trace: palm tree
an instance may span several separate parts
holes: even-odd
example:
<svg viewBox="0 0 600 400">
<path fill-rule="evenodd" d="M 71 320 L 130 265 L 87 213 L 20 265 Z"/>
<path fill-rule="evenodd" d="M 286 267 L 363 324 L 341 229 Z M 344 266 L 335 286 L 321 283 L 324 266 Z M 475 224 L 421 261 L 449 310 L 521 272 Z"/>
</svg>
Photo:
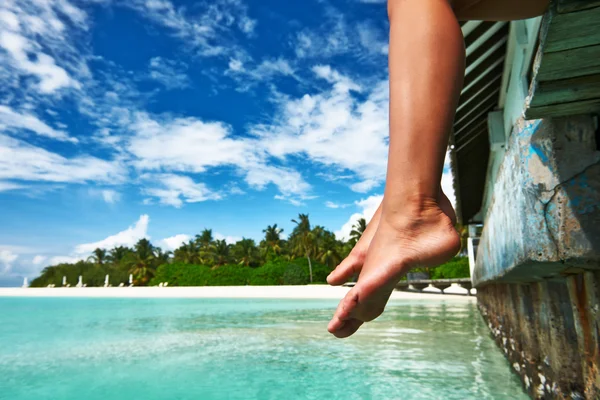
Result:
<svg viewBox="0 0 600 400">
<path fill-rule="evenodd" d="M 120 264 L 123 260 L 131 251 L 129 248 L 122 246 L 118 246 L 110 250 L 107 258 L 109 262 L 116 265 Z"/>
<path fill-rule="evenodd" d="M 154 274 L 155 269 L 154 265 L 156 258 L 155 249 L 147 239 L 140 239 L 134 247 L 135 251 L 130 254 L 126 259 L 125 263 L 129 267 L 129 271 L 134 277 L 134 281 L 136 285 L 142 285 L 146 284 Z"/>
<path fill-rule="evenodd" d="M 92 256 L 88 257 L 88 262 L 90 261 L 99 266 L 103 266 L 104 264 L 107 260 L 107 252 L 105 249 L 97 248 L 92 252 Z"/>
<path fill-rule="evenodd" d="M 169 251 L 163 252 L 163 251 L 160 247 L 156 247 L 158 248 L 155 248 L 155 263 L 157 267 L 163 264 L 166 264 L 170 262 L 170 258 L 173 252 Z"/>
<path fill-rule="evenodd" d="M 215 240 L 213 247 L 213 254 L 214 266 L 216 267 L 224 265 L 231 261 L 230 250 L 231 245 L 227 244 L 225 240 Z"/>
<path fill-rule="evenodd" d="M 313 229 L 313 233 L 315 240 L 314 250 L 318 261 L 332 268 L 339 264 L 342 260 L 341 253 L 341 244 L 336 239 L 334 234 L 320 226 L 318 226 Z"/>
<path fill-rule="evenodd" d="M 350 233 L 350 239 L 349 241 L 354 245 L 359 241 L 367 227 L 366 219 L 365 218 L 361 218 L 357 220 L 357 221 L 353 226 L 353 228 Z"/>
<path fill-rule="evenodd" d="M 259 252 L 254 240 L 244 238 L 236 243 L 232 248 L 232 253 L 233 257 L 240 265 L 249 266 L 257 266 L 259 259 Z"/>
<path fill-rule="evenodd" d="M 312 269 L 312 265 L 310 257 L 312 254 L 314 237 L 311 231 L 310 223 L 308 214 L 299 214 L 298 220 L 292 219 L 296 226 L 293 231 L 291 239 L 294 251 L 297 254 L 303 255 L 308 259 L 310 282 L 313 283 Z"/>
<path fill-rule="evenodd" d="M 282 254 L 283 248 L 283 242 L 280 235 L 283 231 L 283 229 L 277 227 L 277 224 L 266 226 L 268 227 L 262 231 L 265 233 L 265 237 L 260 245 L 264 255 L 266 256 L 270 253 L 276 255 Z"/>
<path fill-rule="evenodd" d="M 188 243 L 183 243 L 179 248 L 175 250 L 174 255 L 174 261 L 179 262 L 187 264 L 201 264 L 200 259 L 200 250 L 199 246 L 197 242 L 190 239 Z"/>
</svg>

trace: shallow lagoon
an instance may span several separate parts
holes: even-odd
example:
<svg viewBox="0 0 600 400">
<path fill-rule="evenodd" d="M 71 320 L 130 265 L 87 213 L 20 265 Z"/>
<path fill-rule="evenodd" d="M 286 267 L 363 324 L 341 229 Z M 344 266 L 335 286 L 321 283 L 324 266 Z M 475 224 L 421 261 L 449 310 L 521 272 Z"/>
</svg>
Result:
<svg viewBox="0 0 600 400">
<path fill-rule="evenodd" d="M 527 399 L 504 358 L 493 342 L 473 303 L 438 300 L 393 301 L 380 319 L 361 329 L 357 335 L 347 340 L 337 340 L 324 330 L 337 302 L 328 300 L 130 299 L 0 298 L 0 399 L 23 400 L 60 399 L 64 400 L 249 399 Z"/>
</svg>

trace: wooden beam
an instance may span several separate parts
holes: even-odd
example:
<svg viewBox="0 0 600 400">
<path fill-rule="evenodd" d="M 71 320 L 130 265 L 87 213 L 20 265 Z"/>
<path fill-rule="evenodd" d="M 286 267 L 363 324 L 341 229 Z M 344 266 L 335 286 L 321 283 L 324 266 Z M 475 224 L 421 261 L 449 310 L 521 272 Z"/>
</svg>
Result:
<svg viewBox="0 0 600 400">
<path fill-rule="evenodd" d="M 493 35 L 476 49 L 468 56 L 466 58 L 466 65 L 468 66 L 472 64 L 479 58 L 482 56 L 491 48 L 497 43 L 503 40 L 506 41 L 508 34 L 508 25 L 506 25 Z M 505 50 L 505 45 L 501 47 Z"/>
<path fill-rule="evenodd" d="M 494 26 L 496 24 L 493 22 L 482 22 L 481 24 L 477 26 L 474 30 L 467 35 L 465 37 L 465 49 L 472 45 L 472 44 L 488 30 Z"/>
<path fill-rule="evenodd" d="M 559 13 L 567 13 L 596 7 L 600 6 L 600 0 L 558 0 L 557 9 Z"/>
<path fill-rule="evenodd" d="M 464 87 L 466 87 L 476 80 L 478 77 L 495 64 L 497 65 L 504 61 L 505 57 L 505 53 L 506 49 L 503 47 L 499 48 L 485 60 L 481 63 L 474 69 L 465 76 L 464 83 Z"/>
<path fill-rule="evenodd" d="M 600 112 L 600 98 L 574 102 L 549 105 L 537 107 L 532 107 L 527 109 L 525 115 L 525 119 L 535 119 L 547 117 L 555 117 L 594 113 Z"/>
<path fill-rule="evenodd" d="M 487 126 L 488 119 L 487 114 L 483 117 L 478 120 L 472 120 L 474 121 L 463 128 L 462 127 L 462 131 L 459 136 L 455 136 L 456 140 L 456 145 L 460 145 L 464 143 L 473 133 L 480 130 L 485 126 Z"/>
<path fill-rule="evenodd" d="M 457 113 L 455 117 L 455 121 L 454 126 L 458 125 L 464 121 L 468 116 L 472 119 L 477 118 L 482 114 L 492 110 L 496 106 L 498 102 L 499 88 L 494 89 L 489 92 L 485 93 L 485 97 L 478 103 L 472 107 L 468 109 L 464 109 Z"/>
<path fill-rule="evenodd" d="M 600 44 L 600 6 L 593 9 L 565 14 L 554 15 L 552 22 L 549 26 L 544 48 L 544 52 L 547 53 Z"/>
<path fill-rule="evenodd" d="M 491 86 L 499 86 L 502 75 L 501 68 L 499 73 L 495 73 L 488 77 L 479 81 L 460 96 L 459 105 L 457 109 L 457 112 L 470 103 L 479 93 L 479 92 L 488 88 Z"/>
<path fill-rule="evenodd" d="M 596 98 L 600 98 L 600 74 L 594 75 L 565 79 L 554 81 L 547 81 L 538 83 L 531 101 L 530 107 L 537 107 L 554 104 L 576 102 L 574 101 L 590 100 Z"/>
<path fill-rule="evenodd" d="M 595 74 L 600 74 L 600 45 L 586 47 L 544 54 L 536 78 L 539 82 L 544 81 L 557 80 Z"/>
</svg>

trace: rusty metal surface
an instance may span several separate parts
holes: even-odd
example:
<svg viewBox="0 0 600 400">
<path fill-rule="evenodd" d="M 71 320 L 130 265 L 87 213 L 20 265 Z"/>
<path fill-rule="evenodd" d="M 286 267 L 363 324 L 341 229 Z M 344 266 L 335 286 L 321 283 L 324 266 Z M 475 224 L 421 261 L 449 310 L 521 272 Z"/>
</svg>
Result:
<svg viewBox="0 0 600 400">
<path fill-rule="evenodd" d="M 509 282 L 529 282 L 558 276 L 573 269 L 600 269 L 600 152 L 597 148 L 594 122 L 592 116 L 578 116 L 525 122 L 522 118 L 517 124 L 509 140 L 507 150 L 494 187 L 494 197 L 489 208 L 477 255 L 477 262 L 473 275 L 473 281 L 476 287 L 486 283 L 501 280 Z"/>
<path fill-rule="evenodd" d="M 600 399 L 599 350 L 599 317 L 598 288 L 600 274 L 587 272 L 565 277 L 559 280 L 548 280 L 526 284 L 490 284 L 478 289 L 478 304 L 496 342 L 509 361 L 513 370 L 521 379 L 525 390 L 535 399 Z"/>
</svg>

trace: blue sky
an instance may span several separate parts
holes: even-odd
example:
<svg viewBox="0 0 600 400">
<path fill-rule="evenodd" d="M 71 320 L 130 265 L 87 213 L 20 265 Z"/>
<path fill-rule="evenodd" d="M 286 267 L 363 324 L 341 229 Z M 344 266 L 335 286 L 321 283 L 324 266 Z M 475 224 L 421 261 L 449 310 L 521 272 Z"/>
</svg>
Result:
<svg viewBox="0 0 600 400">
<path fill-rule="evenodd" d="M 17 284 L 55 262 L 86 258 L 94 247 L 130 245 L 144 236 L 168 250 L 207 227 L 230 242 L 244 236 L 259 240 L 266 225 L 276 223 L 289 233 L 294 225 L 289 221 L 299 213 L 309 213 L 313 223 L 323 225 L 343 237 L 357 217 L 372 215 L 383 193 L 388 136 L 387 21 L 385 1 L 372 0 L 319 1 L 217 0 L 194 2 L 159 0 L 93 0 L 76 2 L 67 0 L 3 0 L 0 5 L 0 286 Z"/>
</svg>

